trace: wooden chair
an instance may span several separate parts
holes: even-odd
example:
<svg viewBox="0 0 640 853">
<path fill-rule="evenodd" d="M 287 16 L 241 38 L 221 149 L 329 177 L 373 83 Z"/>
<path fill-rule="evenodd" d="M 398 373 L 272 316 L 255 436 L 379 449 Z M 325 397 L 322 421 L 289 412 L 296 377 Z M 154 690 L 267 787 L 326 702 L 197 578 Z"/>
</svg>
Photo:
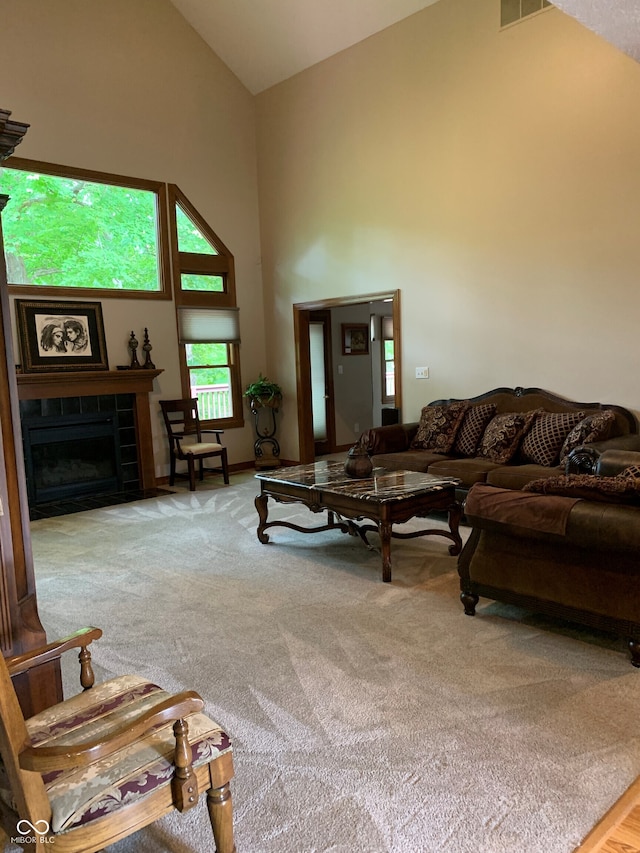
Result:
<svg viewBox="0 0 640 853">
<path fill-rule="evenodd" d="M 206 430 L 201 428 L 198 413 L 197 398 L 177 400 L 161 400 L 160 403 L 167 432 L 170 448 L 170 485 L 174 485 L 176 474 L 176 460 L 186 461 L 188 468 L 189 489 L 195 491 L 195 466 L 197 460 L 199 468 L 199 478 L 202 482 L 204 475 L 204 460 L 220 456 L 221 466 L 205 470 L 223 474 L 225 484 L 229 484 L 227 452 L 221 441 L 222 430 Z M 215 434 L 216 442 L 205 442 L 202 437 L 208 434 Z"/>
<path fill-rule="evenodd" d="M 175 810 L 182 812 L 194 806 L 205 792 L 217 853 L 234 853 L 230 780 L 233 775 L 232 750 L 228 736 L 202 712 L 203 700 L 193 691 L 170 695 L 141 677 L 124 675 L 95 686 L 88 645 L 103 634 L 99 628 L 85 628 L 66 638 L 17 657 L 0 660 L 0 822 L 8 837 L 28 851 L 49 849 L 58 853 L 95 853 Z M 10 678 L 59 657 L 61 653 L 73 648 L 80 648 L 81 684 L 85 691 L 25 720 Z"/>
</svg>

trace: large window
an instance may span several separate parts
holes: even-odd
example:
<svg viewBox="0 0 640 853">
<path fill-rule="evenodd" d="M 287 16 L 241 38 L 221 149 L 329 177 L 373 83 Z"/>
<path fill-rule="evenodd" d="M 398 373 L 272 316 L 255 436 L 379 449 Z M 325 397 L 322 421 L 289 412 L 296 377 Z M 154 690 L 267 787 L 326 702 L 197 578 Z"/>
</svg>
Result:
<svg viewBox="0 0 640 853">
<path fill-rule="evenodd" d="M 243 425 L 239 357 L 239 327 L 235 296 L 234 259 L 231 253 L 177 186 L 13 158 L 0 169 L 0 192 L 11 196 L 3 217 L 7 267 L 11 292 L 59 296 L 62 291 L 103 297 L 171 298 L 171 279 L 176 309 L 183 396 L 198 396 L 200 418 L 221 428 Z"/>
<path fill-rule="evenodd" d="M 14 157 L 0 171 L 0 191 L 11 197 L 3 220 L 5 255 L 9 284 L 22 292 L 58 294 L 61 288 L 83 291 L 102 291 L 102 295 L 170 298 L 168 253 L 161 250 L 167 245 L 164 185 L 159 183 L 22 160 Z"/>
</svg>

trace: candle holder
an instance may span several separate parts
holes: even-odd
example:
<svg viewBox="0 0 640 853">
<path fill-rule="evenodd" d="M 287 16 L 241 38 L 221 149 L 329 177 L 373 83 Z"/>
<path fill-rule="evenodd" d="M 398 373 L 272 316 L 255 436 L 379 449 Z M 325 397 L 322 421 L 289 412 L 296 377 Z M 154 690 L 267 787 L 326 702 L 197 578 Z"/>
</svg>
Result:
<svg viewBox="0 0 640 853">
<path fill-rule="evenodd" d="M 143 369 L 155 369 L 155 364 L 152 362 L 150 353 L 152 349 L 152 346 L 150 342 L 148 332 L 148 330 L 145 326 L 144 333 L 144 340 L 142 348 L 145 353 L 145 360 L 143 365 Z"/>
<path fill-rule="evenodd" d="M 137 355 L 137 350 L 139 343 L 135 336 L 134 332 L 131 331 L 129 340 L 128 344 L 131 354 L 130 369 L 140 369 L 141 366 L 138 360 Z"/>
</svg>

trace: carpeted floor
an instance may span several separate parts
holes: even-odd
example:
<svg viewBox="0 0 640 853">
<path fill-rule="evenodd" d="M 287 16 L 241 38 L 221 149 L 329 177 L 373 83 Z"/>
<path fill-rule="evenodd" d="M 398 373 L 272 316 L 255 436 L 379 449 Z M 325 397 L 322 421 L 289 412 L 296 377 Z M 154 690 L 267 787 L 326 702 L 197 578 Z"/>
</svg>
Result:
<svg viewBox="0 0 640 853">
<path fill-rule="evenodd" d="M 447 555 L 448 540 L 435 537 L 393 542 L 394 581 L 381 583 L 379 554 L 367 551 L 359 540 L 336 532 L 304 535 L 283 528 L 272 530 L 269 546 L 256 541 L 255 480 L 248 474 L 234 476 L 230 488 L 208 479 L 194 494 L 186 491 L 135 503 L 33 522 L 32 530 L 41 618 L 51 639 L 89 623 L 102 627 L 105 637 L 93 647 L 97 677 L 137 671 L 171 690 L 196 689 L 205 699 L 208 712 L 234 736 L 236 776 L 233 784 L 237 853 L 569 853 L 640 771 L 640 735 L 636 721 L 640 673 L 630 665 L 622 642 L 546 621 L 494 603 L 482 602 L 475 619 L 463 616 L 454 559 Z M 171 817 L 110 848 L 113 853 L 204 853 L 214 848 L 204 807 Z M 319 520 L 302 507 L 277 505 L 272 514 L 315 525 Z M 75 655 L 67 663 L 76 683 Z"/>
</svg>

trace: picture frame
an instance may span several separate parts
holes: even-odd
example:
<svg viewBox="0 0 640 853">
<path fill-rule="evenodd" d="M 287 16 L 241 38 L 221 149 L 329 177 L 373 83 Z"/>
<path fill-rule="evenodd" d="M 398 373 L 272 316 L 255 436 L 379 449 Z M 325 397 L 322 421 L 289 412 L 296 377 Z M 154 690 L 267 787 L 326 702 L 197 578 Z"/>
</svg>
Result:
<svg viewBox="0 0 640 853">
<path fill-rule="evenodd" d="M 355 324 L 341 324 L 342 350 L 342 355 L 360 355 L 369 353 L 369 324 Z"/>
<path fill-rule="evenodd" d="M 24 373 L 94 370 L 108 370 L 108 366 L 101 303 L 42 300 L 26 300 L 16 299 L 15 304 L 17 325 L 22 363 L 21 368 Z"/>
</svg>

